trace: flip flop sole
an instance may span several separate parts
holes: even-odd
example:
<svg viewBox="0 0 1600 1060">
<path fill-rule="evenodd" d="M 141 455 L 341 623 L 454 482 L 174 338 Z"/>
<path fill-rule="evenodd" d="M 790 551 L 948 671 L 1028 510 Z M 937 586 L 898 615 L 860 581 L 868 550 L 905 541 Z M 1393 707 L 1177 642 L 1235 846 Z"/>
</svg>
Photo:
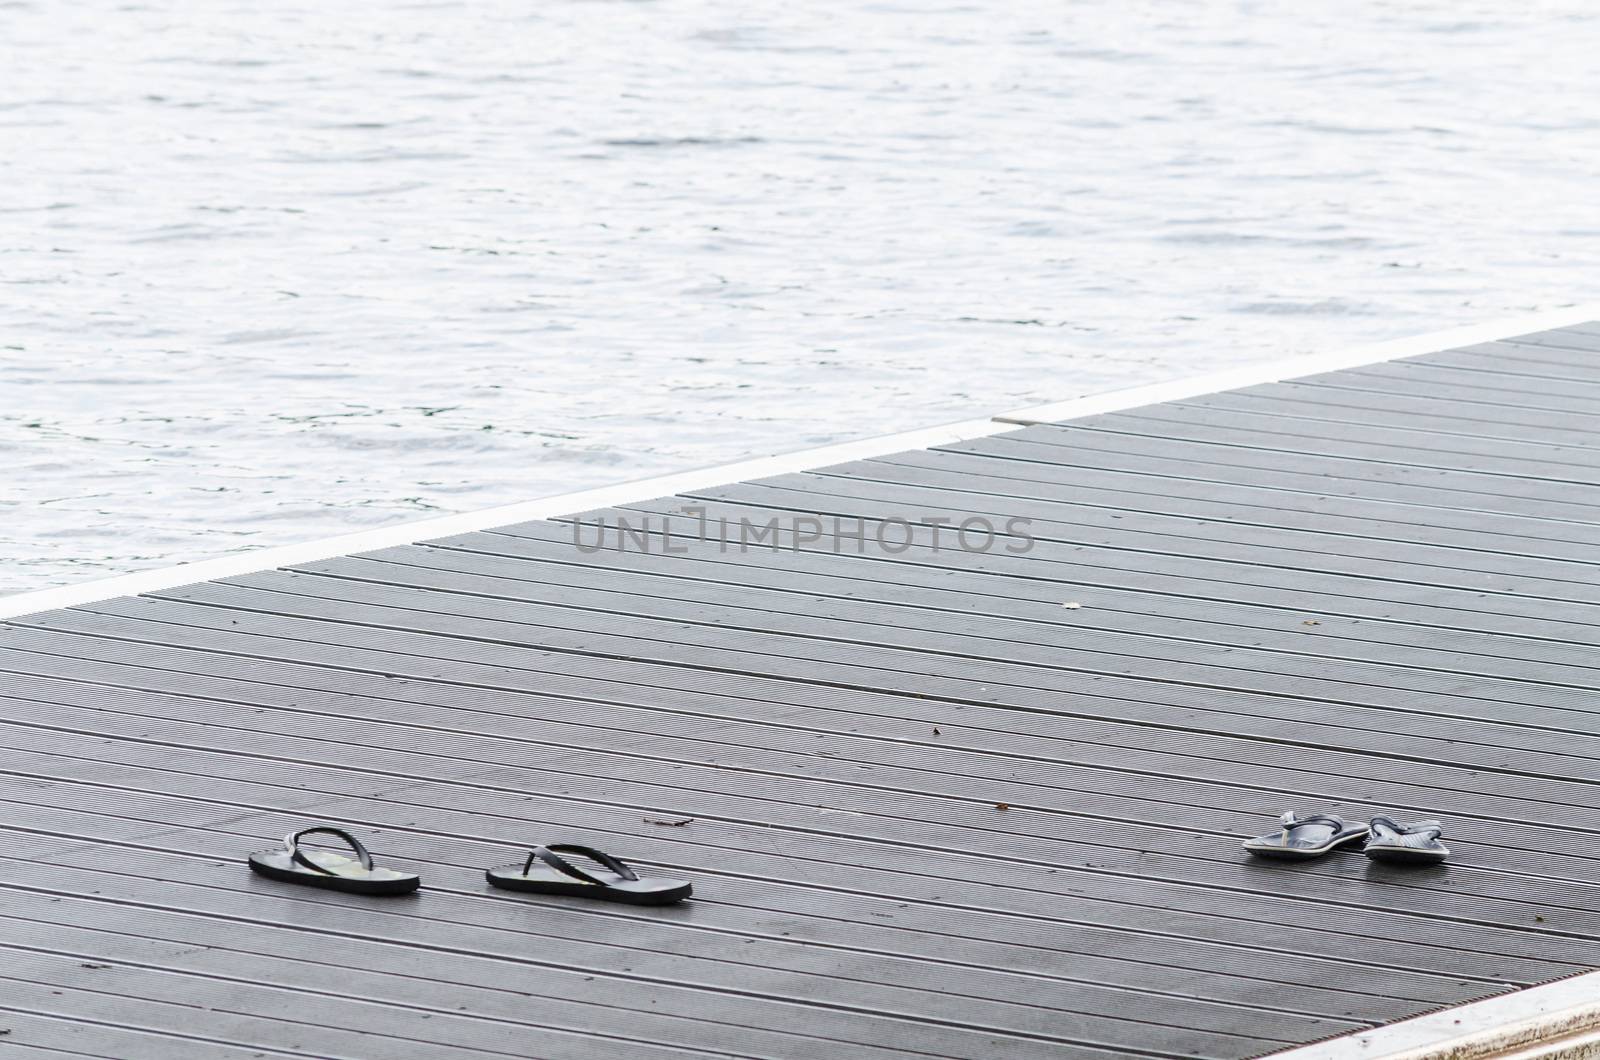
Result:
<svg viewBox="0 0 1600 1060">
<path fill-rule="evenodd" d="M 1313 860 L 1324 856 L 1336 848 L 1331 846 L 1312 849 L 1276 847 L 1244 847 L 1248 852 L 1255 856 L 1271 860 L 1290 861 L 1302 861 Z"/>
<path fill-rule="evenodd" d="M 1449 854 L 1449 850 L 1442 850 L 1421 848 L 1376 846 L 1369 844 L 1365 850 L 1366 855 L 1373 860 L 1383 862 L 1399 864 L 1435 864 L 1445 861 Z"/>
<path fill-rule="evenodd" d="M 1294 861 L 1304 861 L 1322 857 L 1337 849 L 1365 838 L 1368 833 L 1366 828 L 1339 836 L 1323 846 L 1311 848 L 1301 847 L 1290 847 L 1265 843 L 1258 844 L 1254 841 L 1248 841 L 1242 844 L 1243 849 L 1255 856 L 1273 860 Z"/>
<path fill-rule="evenodd" d="M 278 881 L 364 895 L 387 896 L 406 894 L 416 891 L 420 885 L 420 876 L 406 875 L 389 879 L 365 879 L 331 875 L 295 868 L 286 868 L 266 860 L 265 856 L 283 857 L 280 849 L 251 854 L 249 858 L 250 868 L 258 874 Z"/>
<path fill-rule="evenodd" d="M 659 883 L 659 887 L 635 888 L 529 878 L 521 873 L 518 866 L 506 866 L 498 869 L 491 869 L 486 872 L 487 882 L 492 886 L 506 890 L 587 898 L 594 900 L 640 905 L 661 905 L 674 904 L 692 895 L 692 886 L 689 882 L 662 880 L 658 881 L 641 880 L 640 883 Z"/>
</svg>

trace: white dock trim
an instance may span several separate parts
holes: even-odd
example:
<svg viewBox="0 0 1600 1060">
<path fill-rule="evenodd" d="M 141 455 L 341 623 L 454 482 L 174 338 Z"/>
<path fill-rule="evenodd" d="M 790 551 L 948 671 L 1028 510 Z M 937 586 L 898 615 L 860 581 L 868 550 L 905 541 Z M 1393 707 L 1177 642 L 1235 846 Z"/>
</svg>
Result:
<svg viewBox="0 0 1600 1060">
<path fill-rule="evenodd" d="M 1498 1057 L 1532 1060 L 1544 1056 L 1566 1060 L 1600 1055 L 1600 972 L 1592 972 L 1307 1046 L 1273 1054 L 1270 1060 L 1488 1060 Z M 1553 1045 L 1548 1053 L 1534 1047 L 1549 1042 Z"/>
</svg>

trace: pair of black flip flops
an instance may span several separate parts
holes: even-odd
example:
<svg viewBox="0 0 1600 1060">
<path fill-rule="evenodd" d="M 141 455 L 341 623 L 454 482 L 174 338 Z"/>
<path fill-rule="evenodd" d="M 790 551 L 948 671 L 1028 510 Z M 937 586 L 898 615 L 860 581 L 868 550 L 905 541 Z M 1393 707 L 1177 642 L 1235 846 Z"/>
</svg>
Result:
<svg viewBox="0 0 1600 1060">
<path fill-rule="evenodd" d="M 1338 815 L 1316 813 L 1300 817 L 1291 811 L 1282 816 L 1280 830 L 1246 840 L 1243 844 L 1244 849 L 1255 856 L 1283 860 L 1307 860 L 1320 857 L 1338 848 L 1364 840 L 1363 852 L 1372 860 L 1408 864 L 1436 864 L 1448 858 L 1450 851 L 1440 840 L 1444 829 L 1438 820 L 1423 820 L 1401 825 L 1387 816 L 1374 816 L 1367 825 L 1348 824 Z"/>
<path fill-rule="evenodd" d="M 672 904 L 691 896 L 690 882 L 660 877 L 641 877 L 619 859 L 590 847 L 573 844 L 552 844 L 533 847 L 524 863 L 504 865 L 486 870 L 487 883 L 502 889 L 582 897 L 640 905 Z M 370 852 L 355 836 L 334 826 L 315 826 L 287 835 L 282 848 L 259 851 L 248 856 L 252 871 L 272 879 L 365 895 L 400 895 L 418 890 L 420 875 L 376 866 Z M 312 835 L 329 835 L 346 843 L 356 857 L 303 847 L 301 841 Z M 585 870 L 560 855 L 579 855 L 599 867 Z"/>
</svg>

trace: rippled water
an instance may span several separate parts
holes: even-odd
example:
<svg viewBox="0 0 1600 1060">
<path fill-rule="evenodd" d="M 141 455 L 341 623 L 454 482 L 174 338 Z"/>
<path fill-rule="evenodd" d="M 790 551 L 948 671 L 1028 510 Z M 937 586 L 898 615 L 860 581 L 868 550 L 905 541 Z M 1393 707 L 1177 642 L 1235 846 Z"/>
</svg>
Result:
<svg viewBox="0 0 1600 1060">
<path fill-rule="evenodd" d="M 16 591 L 965 417 L 1228 365 L 1588 300 L 1599 253 L 1594 183 L 1600 156 L 1595 8 L 1590 3 L 892 3 L 662 2 L 142 4 L 0 2 L 0 451 L 2 590 Z"/>
</svg>

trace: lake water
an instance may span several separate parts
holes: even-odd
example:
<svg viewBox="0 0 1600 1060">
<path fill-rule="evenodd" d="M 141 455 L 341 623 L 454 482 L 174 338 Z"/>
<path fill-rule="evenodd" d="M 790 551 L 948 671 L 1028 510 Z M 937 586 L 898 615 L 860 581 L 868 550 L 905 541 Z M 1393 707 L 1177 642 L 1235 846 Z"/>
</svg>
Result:
<svg viewBox="0 0 1600 1060">
<path fill-rule="evenodd" d="M 1600 258 L 1600 73 L 1592 2 L 1031 3 L 661 2 L 142 4 L 0 2 L 0 557 L 0 591 L 24 590 L 962 418 L 1221 367 L 1590 300 Z"/>
</svg>

